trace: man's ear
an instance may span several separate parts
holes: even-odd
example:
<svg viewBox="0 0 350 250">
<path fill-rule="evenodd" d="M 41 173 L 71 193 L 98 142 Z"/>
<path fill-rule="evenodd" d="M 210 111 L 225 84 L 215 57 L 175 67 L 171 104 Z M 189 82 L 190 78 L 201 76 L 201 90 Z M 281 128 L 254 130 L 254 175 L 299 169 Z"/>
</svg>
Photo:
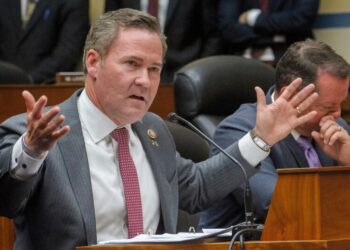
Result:
<svg viewBox="0 0 350 250">
<path fill-rule="evenodd" d="M 86 53 L 85 62 L 87 73 L 89 75 L 93 78 L 96 78 L 97 76 L 98 69 L 100 66 L 101 62 L 101 58 L 97 51 L 93 49 L 91 49 Z"/>
</svg>

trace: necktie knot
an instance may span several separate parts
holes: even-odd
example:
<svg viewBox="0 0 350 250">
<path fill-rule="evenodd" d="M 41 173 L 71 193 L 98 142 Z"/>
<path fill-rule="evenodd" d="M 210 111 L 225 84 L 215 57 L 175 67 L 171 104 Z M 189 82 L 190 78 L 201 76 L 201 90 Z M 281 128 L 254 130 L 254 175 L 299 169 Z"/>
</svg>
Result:
<svg viewBox="0 0 350 250">
<path fill-rule="evenodd" d="M 112 130 L 112 135 L 111 133 L 113 139 L 114 139 L 120 144 L 127 142 L 128 142 L 128 132 L 126 128 L 124 126 L 123 128 L 119 128 L 114 130 L 113 132 Z"/>
<path fill-rule="evenodd" d="M 304 136 L 300 136 L 297 141 L 302 149 L 305 150 L 307 150 L 313 147 L 312 144 L 312 140 L 309 138 Z"/>
</svg>

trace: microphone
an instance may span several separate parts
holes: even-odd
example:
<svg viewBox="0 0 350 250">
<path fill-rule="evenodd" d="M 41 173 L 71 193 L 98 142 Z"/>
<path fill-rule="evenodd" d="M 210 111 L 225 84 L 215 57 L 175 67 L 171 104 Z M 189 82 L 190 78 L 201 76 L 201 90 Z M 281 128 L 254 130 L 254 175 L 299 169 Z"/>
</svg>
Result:
<svg viewBox="0 0 350 250">
<path fill-rule="evenodd" d="M 168 115 L 168 120 L 172 122 L 176 121 L 180 121 L 186 125 L 198 134 L 222 153 L 226 156 L 233 162 L 239 166 L 244 176 L 245 180 L 244 201 L 245 217 L 245 221 L 233 227 L 232 236 L 241 231 L 243 233 L 249 230 L 246 228 L 257 229 L 262 229 L 262 225 L 255 224 L 254 220 L 254 216 L 252 200 L 252 195 L 250 186 L 247 174 L 244 167 L 242 165 L 238 160 L 228 153 L 221 147 L 210 138 L 201 131 L 189 121 L 173 112 Z M 260 238 L 260 235 L 257 237 Z M 252 235 L 249 236 L 253 237 Z"/>
</svg>

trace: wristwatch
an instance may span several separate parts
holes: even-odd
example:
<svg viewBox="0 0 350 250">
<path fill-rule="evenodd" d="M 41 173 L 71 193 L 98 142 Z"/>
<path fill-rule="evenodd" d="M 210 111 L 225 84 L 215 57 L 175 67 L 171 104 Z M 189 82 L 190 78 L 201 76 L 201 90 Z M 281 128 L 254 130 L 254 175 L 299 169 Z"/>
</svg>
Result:
<svg viewBox="0 0 350 250">
<path fill-rule="evenodd" d="M 254 129 L 252 129 L 249 134 L 250 134 L 251 137 L 255 144 L 261 149 L 266 152 L 269 152 L 271 147 L 269 144 L 268 144 L 262 139 L 257 135 Z"/>
</svg>

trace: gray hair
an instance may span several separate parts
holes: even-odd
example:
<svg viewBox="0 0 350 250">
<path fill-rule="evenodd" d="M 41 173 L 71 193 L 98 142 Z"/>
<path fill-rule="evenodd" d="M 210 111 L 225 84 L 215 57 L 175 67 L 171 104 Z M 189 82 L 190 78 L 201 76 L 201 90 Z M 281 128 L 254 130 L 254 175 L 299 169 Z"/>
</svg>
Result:
<svg viewBox="0 0 350 250">
<path fill-rule="evenodd" d="M 95 23 L 91 26 L 90 30 L 86 38 L 84 49 L 83 60 L 84 70 L 86 74 L 85 58 L 87 53 L 90 49 L 95 49 L 102 58 L 107 54 L 113 42 L 118 36 L 121 28 L 135 28 L 147 30 L 154 33 L 158 34 L 162 43 L 163 51 L 163 59 L 165 55 L 167 48 L 166 39 L 165 35 L 161 31 L 160 26 L 158 20 L 154 17 L 144 12 L 132 9 L 125 8 L 107 12 L 98 18 Z"/>
</svg>

